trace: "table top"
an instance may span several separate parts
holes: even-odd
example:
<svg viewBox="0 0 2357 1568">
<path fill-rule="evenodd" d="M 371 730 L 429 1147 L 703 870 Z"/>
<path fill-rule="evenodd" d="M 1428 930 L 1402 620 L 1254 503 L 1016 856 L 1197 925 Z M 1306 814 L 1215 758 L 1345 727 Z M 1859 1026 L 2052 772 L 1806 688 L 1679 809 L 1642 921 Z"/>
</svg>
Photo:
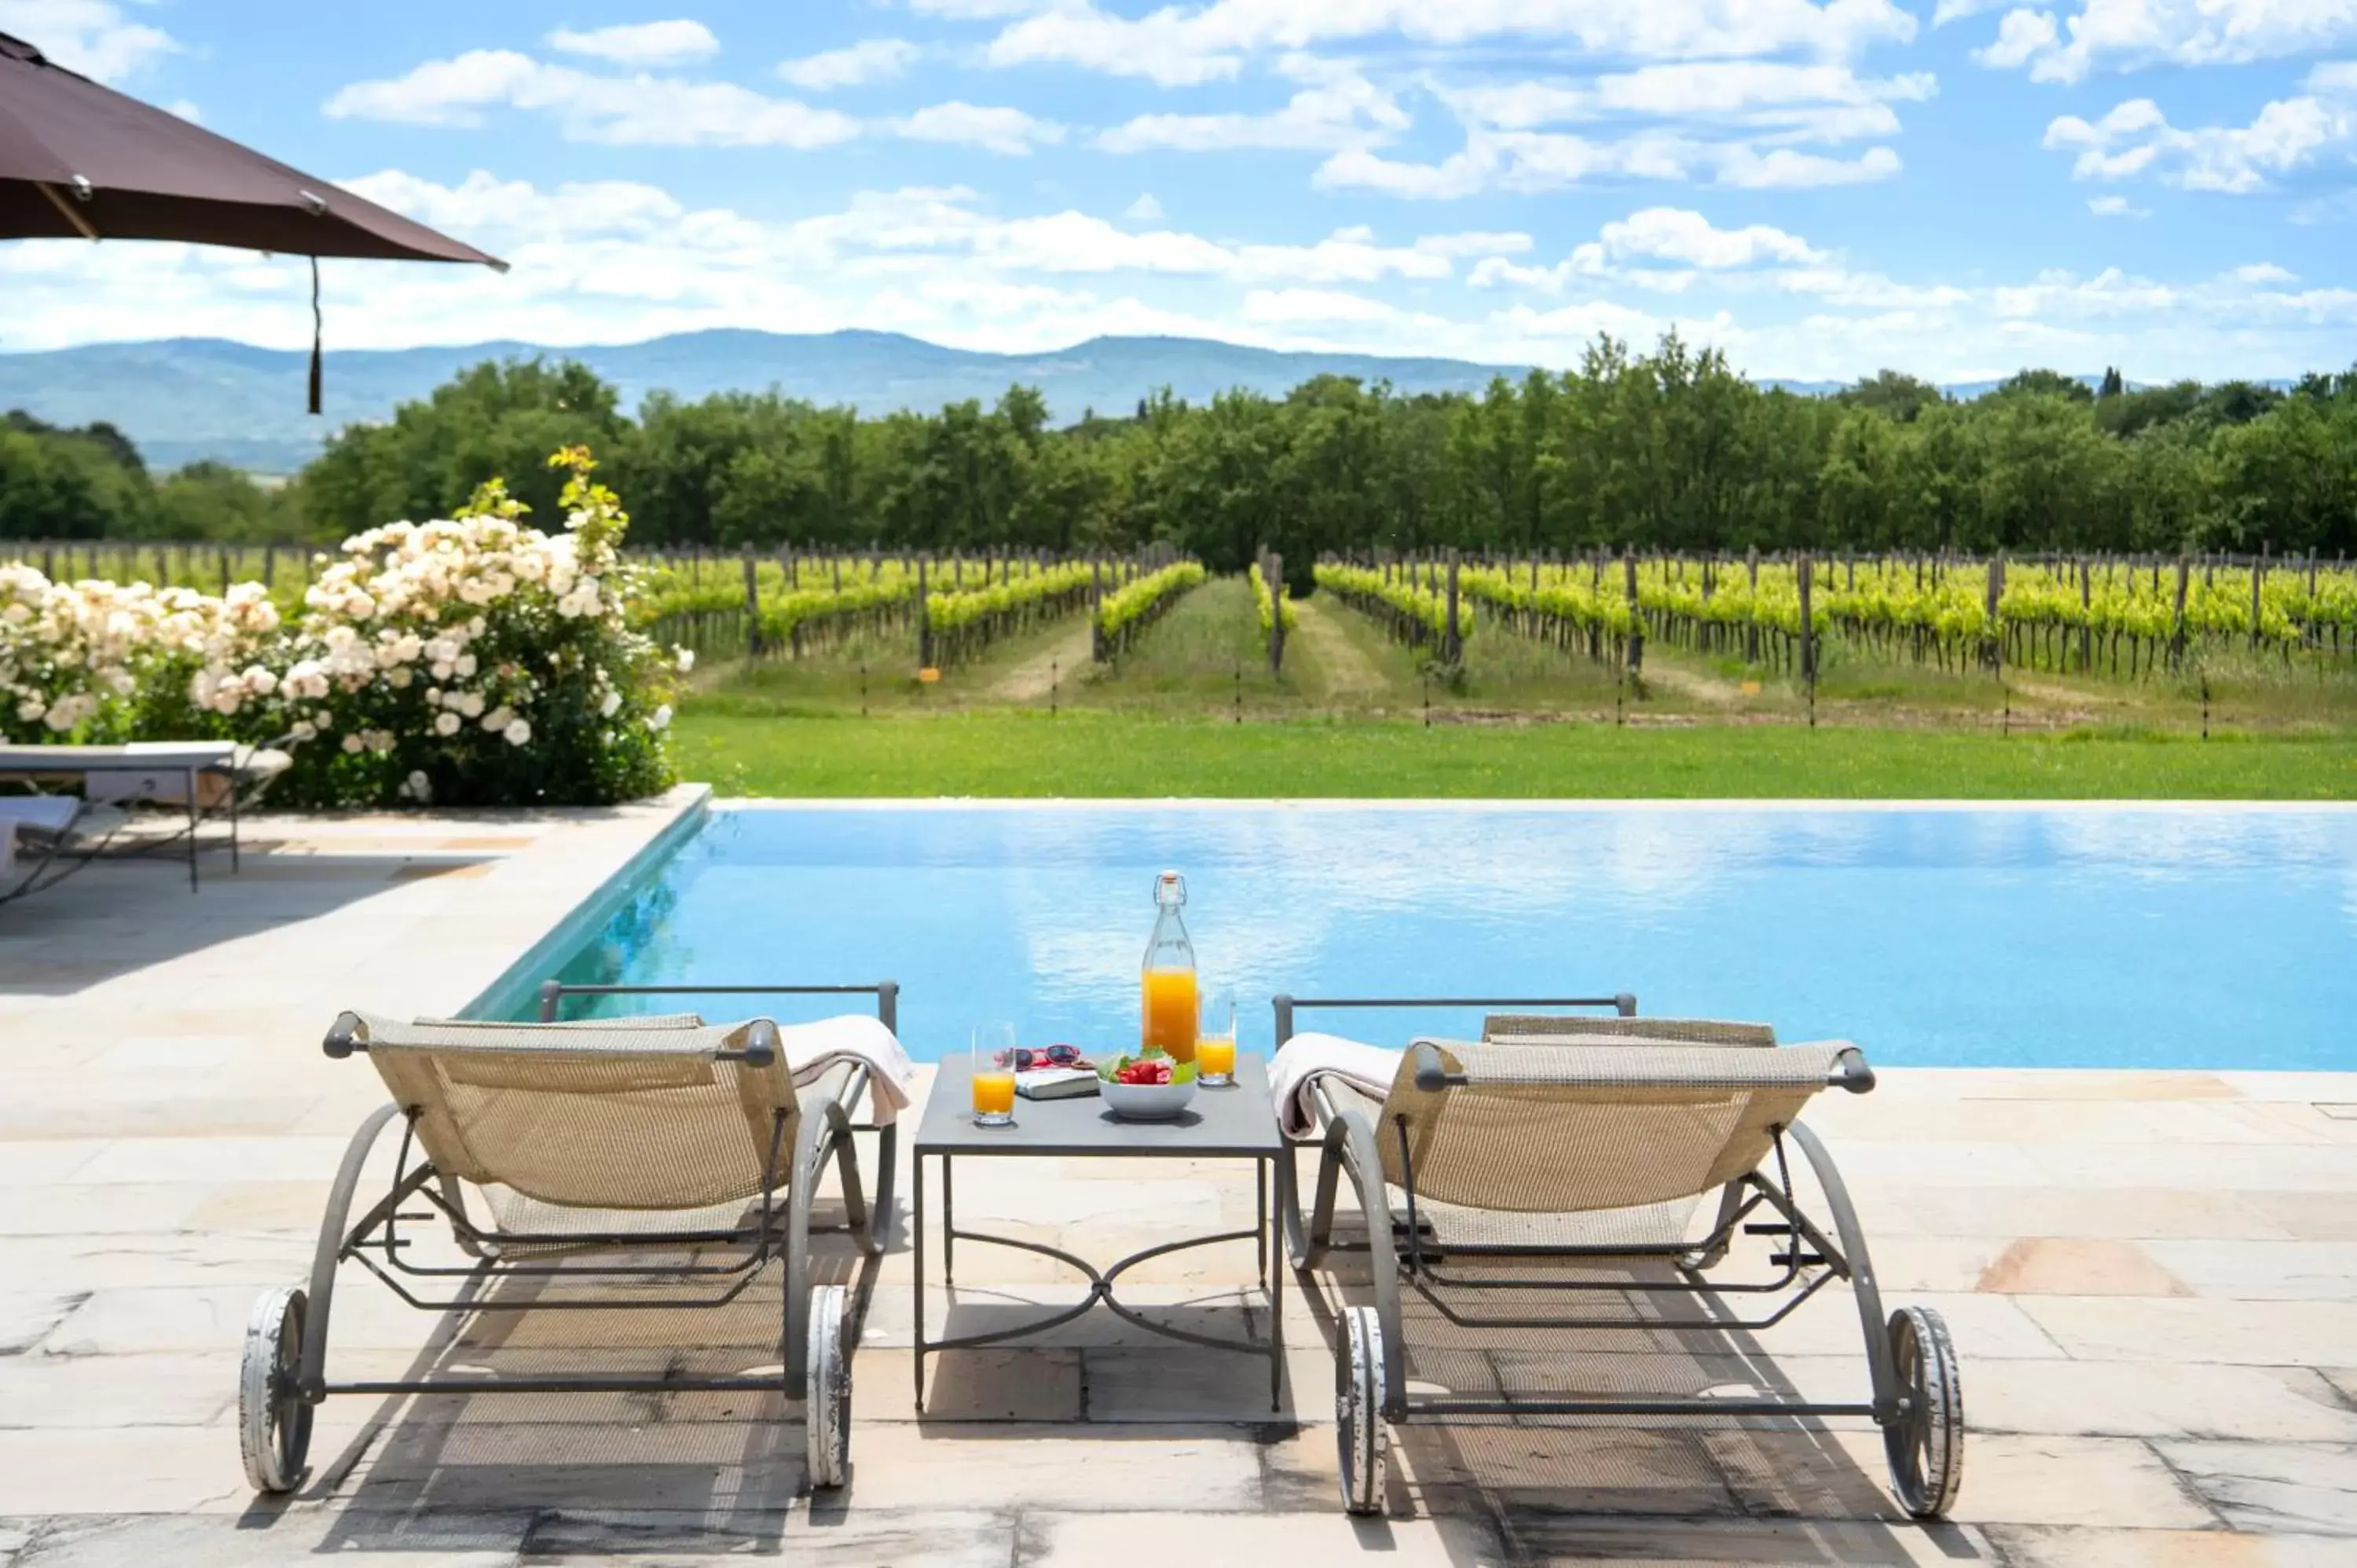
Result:
<svg viewBox="0 0 2357 1568">
<path fill-rule="evenodd" d="M 236 743 L 228 741 L 193 741 L 186 742 L 135 743 L 129 746 L 75 745 L 0 746 L 0 771 L 72 773 L 117 770 L 210 768 L 228 765 L 240 748 Z"/>
<path fill-rule="evenodd" d="M 1114 1117 L 1099 1095 L 1045 1101 L 1017 1098 L 1014 1126 L 985 1128 L 974 1122 L 970 1084 L 973 1058 L 964 1054 L 941 1061 L 916 1141 L 917 1155 L 1143 1157 L 1258 1157 L 1284 1153 L 1264 1059 L 1239 1052 L 1232 1087 L 1200 1089 L 1182 1116 L 1167 1122 L 1129 1122 Z"/>
</svg>

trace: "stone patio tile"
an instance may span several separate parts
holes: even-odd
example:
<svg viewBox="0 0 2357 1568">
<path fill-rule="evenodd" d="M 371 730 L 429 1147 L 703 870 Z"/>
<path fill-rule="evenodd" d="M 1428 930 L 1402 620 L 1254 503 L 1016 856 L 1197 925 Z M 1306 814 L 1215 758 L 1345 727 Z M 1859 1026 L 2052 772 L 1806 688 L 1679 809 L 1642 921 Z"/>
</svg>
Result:
<svg viewBox="0 0 2357 1568">
<path fill-rule="evenodd" d="M 854 1513 L 887 1513 L 904 1509 L 1049 1509 L 1063 1511 L 1127 1511 L 1142 1505 L 1170 1511 L 1256 1511 L 1263 1504 L 1261 1444 L 1248 1429 L 1212 1426 L 1149 1428 L 854 1423 L 852 1444 L 854 1473 L 844 1501 Z"/>
<path fill-rule="evenodd" d="M 1870 1244 L 1885 1233 L 1902 1231 L 1953 1238 L 2045 1236 L 2137 1240 L 2160 1238 L 2229 1238 L 2292 1239 L 2296 1233 L 2271 1211 L 2268 1195 L 2207 1191 L 2165 1182 L 2147 1188 L 2072 1189 L 2052 1185 L 1961 1190 L 1921 1183 L 1902 1174 L 1856 1193 Z"/>
<path fill-rule="evenodd" d="M 926 1307 L 929 1334 L 934 1335 L 994 1332 L 1042 1316 L 1085 1298 L 1086 1287 L 1068 1284 L 983 1285 L 961 1285 L 954 1293 L 931 1288 Z M 1214 1335 L 1241 1337 L 1248 1326 L 1244 1301 L 1237 1292 L 1216 1286 L 1142 1285 L 1121 1292 L 1125 1303 L 1158 1317 Z M 1021 1344 L 1028 1348 L 1077 1348 L 1166 1345 L 1170 1343 L 1100 1308 Z M 913 1302 L 908 1291 L 879 1294 L 871 1305 L 862 1338 L 862 1348 L 903 1348 L 913 1344 Z M 1288 1291 L 1287 1333 L 1290 1343 L 1295 1316 Z"/>
<path fill-rule="evenodd" d="M 1091 1422 L 1268 1421 L 1289 1417 L 1295 1404 L 1295 1390 L 1330 1412 L 1331 1367 L 1322 1357 L 1306 1369 L 1307 1381 L 1292 1377 L 1280 1390 L 1280 1402 L 1272 1409 L 1269 1364 L 1264 1359 L 1172 1343 L 1159 1348 L 1093 1348 L 1082 1351 L 1086 1413 Z"/>
<path fill-rule="evenodd" d="M 2072 1356 L 2087 1359 L 2181 1364 L 2190 1361 L 2248 1365 L 2357 1365 L 2357 1303 L 2310 1301 L 2224 1302 L 2199 1299 L 2172 1300 L 2026 1296 L 2011 1299 Z"/>
<path fill-rule="evenodd" d="M 2346 1072 L 2308 1072 L 2296 1071 L 2235 1072 L 2218 1074 L 2239 1095 L 2255 1101 L 2317 1102 L 2346 1101 L 2352 1097 L 2351 1075 Z"/>
<path fill-rule="evenodd" d="M 1596 1520 L 1509 1509 L 1500 1525 L 1516 1563 L 1550 1565 L 1597 1563 L 1677 1564 L 1679 1568 L 1753 1568 L 1767 1563 L 1815 1565 L 1819 1568 L 1954 1568 L 1961 1563 L 1994 1561 L 1995 1555 L 1976 1530 L 1859 1520 Z"/>
<path fill-rule="evenodd" d="M 43 1091 L 22 1086 L 0 1105 L 0 1138 L 12 1141 L 0 1148 L 38 1146 L 38 1140 L 91 1143 L 126 1136 L 231 1136 L 297 1133 L 314 1112 L 320 1097 L 310 1093 L 279 1094 L 260 1091 L 198 1092 L 193 1085 L 189 1093 L 167 1097 L 60 1090 Z M 218 1085 L 218 1074 L 208 1080 Z"/>
<path fill-rule="evenodd" d="M 1996 1526 L 1986 1531 L 2006 1563 L 2017 1568 L 2342 1568 L 2350 1560 L 2346 1540 L 2317 1536 L 2262 1536 L 2223 1530 L 2194 1531 Z"/>
<path fill-rule="evenodd" d="M 2268 1230 L 2220 1233 L 2223 1239 L 2276 1239 L 2278 1231 L 2283 1239 L 2304 1240 L 2357 1240 L 2357 1205 L 2350 1202 L 2347 1193 L 2299 1192 L 2263 1192 L 2242 1195 L 2243 1201 L 2264 1220 Z"/>
<path fill-rule="evenodd" d="M 2192 1294 L 2190 1288 L 2155 1262 L 2147 1251 L 2130 1241 L 2037 1237 L 2014 1240 L 1992 1262 L 1973 1288 L 1982 1292 L 2008 1294 L 2115 1295 L 2175 1297 Z"/>
<path fill-rule="evenodd" d="M 1116 1563 L 1125 1568 L 1201 1568 L 1210 1563 L 1284 1563 L 1288 1568 L 1360 1568 L 1372 1562 L 1405 1568 L 1483 1568 L 1508 1562 L 1489 1530 L 1462 1519 L 1351 1520 L 1337 1506 L 1329 1515 L 1189 1514 L 1158 1511 L 1116 1514 L 1026 1512 L 1023 1522 L 1026 1542 L 1037 1541 L 1019 1559 L 1028 1568 L 1097 1568 Z"/>
<path fill-rule="evenodd" d="M 68 1180 L 78 1168 L 86 1165 L 105 1145 L 101 1143 L 74 1140 L 28 1140 L 13 1137 L 0 1143 L 0 1189 L 49 1185 Z"/>
<path fill-rule="evenodd" d="M 1077 1422 L 1084 1417 L 1081 1350 L 987 1347 L 928 1355 L 925 1420 L 954 1422 Z M 916 1420 L 910 1352 L 904 1348 L 862 1349 L 855 1357 L 855 1421 Z"/>
<path fill-rule="evenodd" d="M 2357 1240 L 2318 1242 L 2237 1241 L 2210 1240 L 2149 1242 L 2145 1251 L 2202 1296 L 2222 1299 L 2347 1301 L 2357 1298 Z"/>
<path fill-rule="evenodd" d="M 2220 1438 L 2300 1443 L 2357 1441 L 2357 1405 L 2340 1400 L 2321 1373 L 2299 1367 L 2221 1366 L 2182 1361 L 2158 1377 L 2150 1364 L 2072 1360 L 2038 1362 L 1967 1359 L 1963 1369 L 1969 1426 L 1975 1434 L 1995 1432 L 2147 1437 Z"/>
<path fill-rule="evenodd" d="M 1696 1430 L 1533 1425 L 1465 1422 L 1415 1423 L 1392 1430 L 1389 1508 L 1395 1513 L 1492 1515 L 1500 1507 L 1593 1516 L 1738 1518 L 1747 1511 L 1727 1472 L 1711 1450 L 1716 1434 Z"/>
<path fill-rule="evenodd" d="M 338 1520 L 325 1509 L 298 1507 L 256 1513 L 235 1521 L 200 1516 L 100 1515 L 44 1520 L 32 1560 L 45 1568 L 272 1568 L 317 1562 L 322 1553 L 337 1551 Z M 510 1568 L 533 1520 L 525 1514 L 476 1516 L 452 1512 L 408 1520 L 397 1536 L 389 1533 L 372 1544 L 375 1550 L 397 1553 L 402 1568 Z"/>
<path fill-rule="evenodd" d="M 297 1233 L 170 1231 L 167 1232 L 9 1238 L 6 1243 L 6 1266 L 13 1287 L 79 1294 L 100 1289 L 152 1284 L 160 1275 L 205 1283 L 237 1283 L 255 1289 L 299 1278 L 307 1265 L 310 1237 Z"/>
<path fill-rule="evenodd" d="M 824 1503 L 778 1516 L 748 1519 L 735 1524 L 646 1513 L 556 1513 L 533 1521 L 517 1562 L 527 1568 L 550 1568 L 568 1564 L 609 1564 L 619 1560 L 647 1568 L 696 1568 L 741 1563 L 750 1557 L 776 1556 L 792 1563 L 862 1568 L 881 1563 L 904 1568 L 1004 1568 L 1017 1560 L 1022 1527 L 1012 1514 L 974 1510 L 956 1512 L 898 1510 L 887 1515 L 845 1510 Z"/>
<path fill-rule="evenodd" d="M 170 1181 L 317 1181 L 324 1186 L 333 1179 L 348 1147 L 349 1139 L 278 1137 L 151 1137 L 122 1138 L 105 1144 L 74 1171 L 71 1179 L 80 1185 L 134 1184 Z"/>
<path fill-rule="evenodd" d="M 2292 1097 L 2277 1080 L 2300 1075 L 2049 1069 L 1934 1069 L 1905 1068 L 1881 1070 L 1875 1101 L 1888 1095 L 1955 1101 L 1983 1099 L 2138 1101 L 2265 1098 L 2260 1090 L 2274 1083 L 2282 1097 Z"/>
<path fill-rule="evenodd" d="M 0 1429 L 65 1429 L 202 1425 L 214 1423 L 234 1407 L 238 1393 L 238 1364 L 235 1357 L 176 1355 L 92 1358 L 11 1355 L 0 1358 Z"/>
<path fill-rule="evenodd" d="M 402 1420 L 382 1433 L 346 1474 L 336 1475 L 326 1464 L 335 1455 L 314 1445 L 317 1475 L 301 1495 L 307 1501 L 329 1497 L 347 1510 L 414 1514 L 431 1509 L 490 1512 L 609 1509 L 677 1513 L 708 1520 L 783 1511 L 803 1487 L 804 1433 L 799 1422 L 651 1423 L 632 1427 L 606 1423 L 427 1425 Z"/>
<path fill-rule="evenodd" d="M 2080 1187 L 2190 1187 L 2212 1192 L 2279 1191 L 2347 1192 L 2357 1186 L 2357 1144 L 2307 1145 L 2281 1142 L 2243 1145 L 2186 1144 L 2108 1145 L 2039 1144 L 2026 1155 L 2045 1178 L 2062 1185 Z"/>
<path fill-rule="evenodd" d="M 0 1291 L 0 1357 L 14 1357 L 24 1353 L 45 1338 L 86 1299 L 86 1294 L 72 1289 Z"/>
<path fill-rule="evenodd" d="M 235 1443 L 215 1429 L 194 1426 L 23 1430 L 0 1430 L 0 1516 L 242 1511 L 252 1497 L 240 1465 Z"/>
<path fill-rule="evenodd" d="M 2229 1524 L 2244 1530 L 2327 1535 L 2357 1539 L 2357 1445 L 2330 1446 L 2164 1441 L 2157 1444 L 2160 1454 Z M 2349 1546 L 2352 1560 L 2357 1560 L 2357 1543 Z"/>
<path fill-rule="evenodd" d="M 1968 1438 L 1964 1485 L 1953 1519 L 1959 1524 L 2033 1523 L 2196 1530 L 2215 1526 L 2218 1516 L 2193 1498 L 2150 1444 L 2137 1440 L 1975 1433 Z M 1770 1463 L 1765 1469 L 1738 1471 L 1738 1490 L 1753 1509 L 1779 1512 L 1781 1497 L 1812 1518 L 1848 1511 L 1858 1517 L 1903 1518 L 1889 1491 L 1882 1438 L 1877 1432 L 1843 1430 L 1816 1434 L 1765 1433 L 1741 1434 Z M 1825 1456 L 1838 1449 L 1846 1465 Z"/>
</svg>

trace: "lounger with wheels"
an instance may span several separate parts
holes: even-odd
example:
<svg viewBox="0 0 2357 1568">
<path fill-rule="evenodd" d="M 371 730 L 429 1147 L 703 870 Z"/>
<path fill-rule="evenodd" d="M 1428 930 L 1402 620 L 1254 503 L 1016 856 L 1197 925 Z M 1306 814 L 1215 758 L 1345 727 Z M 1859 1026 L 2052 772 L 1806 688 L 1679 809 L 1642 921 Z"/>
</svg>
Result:
<svg viewBox="0 0 2357 1568">
<path fill-rule="evenodd" d="M 836 1487 L 847 1478 L 853 1305 L 844 1286 L 812 1284 L 813 1201 L 829 1164 L 837 1167 L 845 1230 L 868 1260 L 880 1255 L 895 1129 L 880 1128 L 875 1204 L 861 1185 L 852 1110 L 891 1093 L 866 1056 L 902 1058 L 891 1034 L 898 987 L 733 987 L 767 992 L 872 992 L 878 1017 L 834 1021 L 878 1032 L 889 1049 L 834 1052 L 797 1085 L 777 1025 L 766 1019 L 715 1026 L 685 1014 L 565 1023 L 398 1022 L 353 1012 L 339 1016 L 324 1045 L 330 1058 L 368 1055 L 393 1097 L 364 1121 L 350 1144 L 323 1215 L 307 1288 L 281 1287 L 260 1297 L 249 1324 L 242 1375 L 239 1429 L 248 1478 L 263 1492 L 289 1492 L 302 1481 L 315 1407 L 328 1396 L 724 1391 L 775 1393 L 804 1402 L 811 1484 Z M 611 1376 L 593 1367 L 526 1376 L 449 1372 L 395 1380 L 335 1380 L 328 1366 L 331 1312 L 339 1269 L 355 1264 L 420 1310 L 468 1314 L 728 1307 L 775 1263 L 783 1267 L 783 1302 L 774 1355 L 765 1345 L 756 1369 L 727 1375 Z M 361 1190 L 371 1154 L 395 1127 L 399 1143 L 388 1186 L 371 1202 Z M 457 1251 L 442 1264 L 425 1262 L 420 1226 L 446 1227 Z"/>
<path fill-rule="evenodd" d="M 1864 1234 L 1835 1163 L 1798 1114 L 1820 1090 L 1871 1090 L 1875 1076 L 1859 1049 L 1845 1043 L 1781 1046 L 1762 1026 L 1640 1018 L 1623 996 L 1613 1017 L 1492 1015 L 1480 1042 L 1415 1039 L 1383 1085 L 1346 1065 L 1295 1079 L 1294 1131 L 1320 1153 L 1308 1210 L 1286 1215 L 1294 1262 L 1307 1272 L 1342 1248 L 1368 1253 L 1372 1304 L 1341 1307 L 1336 1348 L 1338 1438 L 1344 1506 L 1356 1514 L 1381 1509 L 1391 1425 L 1448 1417 L 1870 1417 L 1881 1431 L 1895 1495 L 1910 1516 L 1937 1519 L 1953 1504 L 1961 1477 L 1964 1423 L 1956 1357 L 1936 1312 L 1904 1306 L 1885 1317 Z M 1709 1343 L 1772 1327 L 1835 1279 L 1849 1284 L 1863 1337 L 1867 1399 L 1830 1403 L 1778 1392 L 1665 1394 L 1597 1391 L 1410 1393 L 1406 1300 L 1477 1340 L 1484 1329 L 1688 1337 Z M 1295 1036 L 1294 1015 L 1316 1004 L 1278 998 L 1279 1050 L 1335 1051 L 1329 1036 Z M 1347 1177 L 1365 1219 L 1363 1240 L 1339 1239 L 1335 1198 Z M 1805 1203 L 1792 1179 L 1792 1150 L 1813 1176 L 1818 1207 Z M 1532 1312 L 1531 1303 L 1559 1294 L 1568 1309 Z"/>
<path fill-rule="evenodd" d="M 80 798 L 63 795 L 0 796 L 0 906 L 55 886 L 92 860 L 122 827 L 124 814 L 113 807 L 93 805 Z"/>
</svg>

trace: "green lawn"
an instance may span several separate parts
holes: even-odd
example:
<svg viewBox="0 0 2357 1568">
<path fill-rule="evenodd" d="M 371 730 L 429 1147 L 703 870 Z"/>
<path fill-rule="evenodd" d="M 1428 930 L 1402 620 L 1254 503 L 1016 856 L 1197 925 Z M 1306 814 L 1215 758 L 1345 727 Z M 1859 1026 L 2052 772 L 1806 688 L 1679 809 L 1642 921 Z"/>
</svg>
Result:
<svg viewBox="0 0 2357 1568">
<path fill-rule="evenodd" d="M 694 700 L 679 719 L 682 772 L 732 795 L 783 797 L 995 796 L 1304 798 L 2226 798 L 2331 800 L 2357 798 L 2357 736 L 2191 738 L 2090 735 L 2029 736 L 1950 730 L 1750 725 L 1658 728 L 1586 724 L 1480 725 L 1368 720 L 1232 722 L 1096 712 L 1004 711 L 881 716 L 787 716 L 764 702 L 720 693 Z"/>
</svg>

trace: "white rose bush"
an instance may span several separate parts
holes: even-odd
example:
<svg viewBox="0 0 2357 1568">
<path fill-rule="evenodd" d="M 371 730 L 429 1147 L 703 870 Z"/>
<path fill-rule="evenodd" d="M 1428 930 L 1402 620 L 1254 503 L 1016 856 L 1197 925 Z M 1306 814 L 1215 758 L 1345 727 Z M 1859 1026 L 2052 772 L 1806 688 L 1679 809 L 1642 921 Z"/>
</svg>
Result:
<svg viewBox="0 0 2357 1568">
<path fill-rule="evenodd" d="M 221 596 L 101 583 L 51 584 L 28 566 L 0 566 L 0 730 L 15 740 L 56 741 L 222 736 L 285 746 L 296 759 L 273 800 L 299 807 L 593 804 L 645 797 L 673 780 L 667 732 L 677 659 L 627 626 L 623 607 L 633 580 L 619 552 L 629 519 L 585 449 L 568 448 L 550 460 L 572 472 L 562 496 L 566 527 L 553 534 L 525 525 L 526 510 L 493 480 L 454 519 L 389 524 L 353 537 L 307 591 L 303 614 L 286 622 L 259 585 L 239 585 Z"/>
</svg>

